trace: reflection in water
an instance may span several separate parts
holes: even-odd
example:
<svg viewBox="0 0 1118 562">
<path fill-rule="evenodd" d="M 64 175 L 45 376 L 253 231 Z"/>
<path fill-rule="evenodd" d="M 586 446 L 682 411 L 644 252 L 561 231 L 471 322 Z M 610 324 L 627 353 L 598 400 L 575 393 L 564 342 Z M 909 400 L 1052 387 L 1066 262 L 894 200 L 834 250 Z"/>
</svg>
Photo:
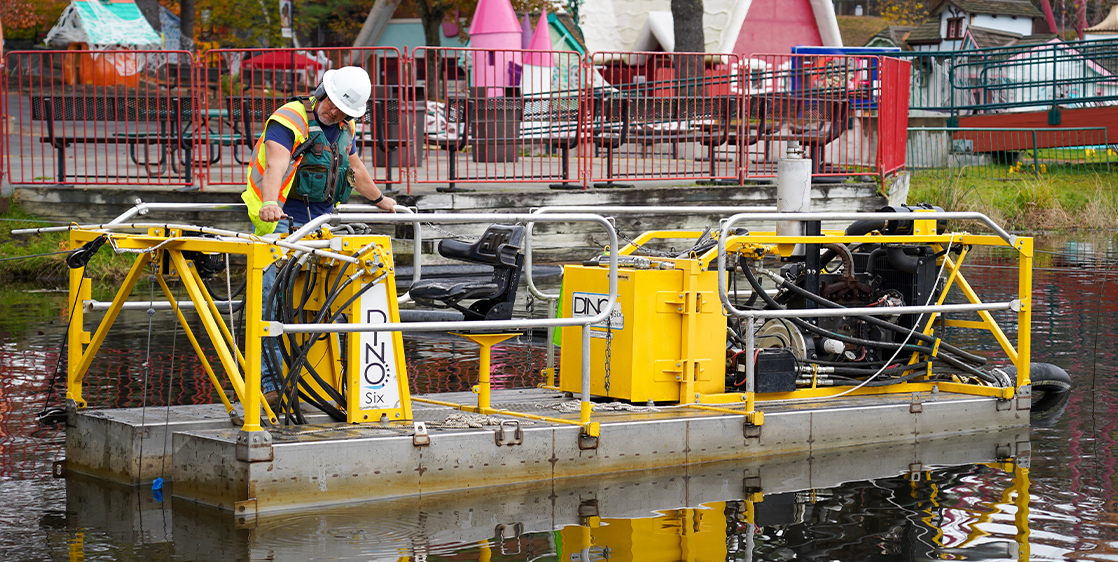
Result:
<svg viewBox="0 0 1118 562">
<path fill-rule="evenodd" d="M 927 448 L 850 452 L 846 456 L 744 461 L 677 472 L 607 475 L 592 482 L 561 482 L 543 489 L 512 486 L 271 516 L 237 526 L 231 515 L 173 501 L 171 486 L 157 503 L 150 489 L 114 487 L 77 478 L 50 479 L 51 463 L 62 457 L 63 429 L 37 427 L 33 418 L 62 383 L 51 385 L 65 329 L 65 295 L 0 291 L 0 546 L 2 560 L 526 560 L 995 560 L 1118 559 L 1118 502 L 1115 443 L 1118 432 L 1118 386 L 1114 378 L 1118 280 L 1102 277 L 1116 253 L 1110 237 L 1083 244 L 1057 240 L 1038 244 L 1034 284 L 1033 359 L 1064 367 L 1077 383 L 1064 404 L 1031 430 L 1031 444 L 1030 469 L 997 462 L 996 447 L 978 447 L 972 435 L 960 442 L 927 444 Z M 90 403 L 110 407 L 216 402 L 218 396 L 167 313 L 158 313 L 149 356 L 146 313 L 128 313 L 109 338 L 86 379 Z M 476 380 L 477 346 L 453 337 L 409 336 L 405 339 L 412 392 L 467 390 Z M 493 381 L 502 387 L 533 386 L 545 362 L 542 343 L 525 339 L 496 346 L 493 359 L 504 376 Z M 982 267 L 965 267 L 966 277 L 986 301 L 1009 298 L 1016 290 L 1016 267 L 990 254 Z M 958 329 L 950 341 L 979 349 L 998 364 L 1006 362 L 996 342 Z"/>
<path fill-rule="evenodd" d="M 150 490 L 118 486 L 73 476 L 66 482 L 68 526 L 87 529 L 86 544 L 94 538 L 169 548 L 173 559 L 202 560 L 554 560 L 589 561 L 848 560 L 1028 559 L 1027 506 L 1016 499 L 1028 497 L 1028 470 L 1007 462 L 993 462 L 993 456 L 1026 443 L 1023 429 L 932 440 L 919 444 L 892 444 L 819 452 L 812 455 L 744 460 L 645 472 L 638 478 L 624 474 L 431 495 L 260 516 L 252 520 L 236 520 L 228 513 L 169 498 L 155 503 Z M 942 467 L 947 461 L 966 464 Z"/>
</svg>

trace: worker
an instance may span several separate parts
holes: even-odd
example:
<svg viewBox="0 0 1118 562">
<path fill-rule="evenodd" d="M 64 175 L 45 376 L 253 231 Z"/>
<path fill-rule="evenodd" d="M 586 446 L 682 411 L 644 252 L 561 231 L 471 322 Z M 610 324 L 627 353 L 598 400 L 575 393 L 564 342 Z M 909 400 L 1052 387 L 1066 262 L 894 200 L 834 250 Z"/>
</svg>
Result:
<svg viewBox="0 0 1118 562">
<path fill-rule="evenodd" d="M 313 96 L 284 104 L 267 119 L 264 130 L 253 149 L 246 188 L 242 196 L 257 235 L 286 234 L 319 216 L 330 213 L 335 205 L 346 202 L 354 188 L 378 208 L 394 212 L 396 201 L 384 195 L 376 185 L 357 152 L 354 120 L 364 115 L 372 87 L 365 69 L 350 66 L 326 71 Z M 268 361 L 262 358 L 261 377 L 266 399 L 274 406 L 278 404 L 279 377 L 274 377 Z M 275 266 L 264 271 L 262 298 L 267 299 L 276 278 Z M 268 337 L 266 344 L 278 349 L 278 341 Z"/>
</svg>

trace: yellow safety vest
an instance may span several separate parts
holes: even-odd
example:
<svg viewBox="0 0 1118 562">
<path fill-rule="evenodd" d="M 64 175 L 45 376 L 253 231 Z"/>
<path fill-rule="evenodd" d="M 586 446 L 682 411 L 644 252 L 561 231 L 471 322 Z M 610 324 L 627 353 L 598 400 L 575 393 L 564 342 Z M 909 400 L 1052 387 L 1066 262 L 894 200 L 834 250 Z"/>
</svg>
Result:
<svg viewBox="0 0 1118 562">
<path fill-rule="evenodd" d="M 308 139 L 308 106 L 302 101 L 292 101 L 282 106 L 271 115 L 265 125 L 265 130 L 255 143 L 250 160 L 250 167 L 246 189 L 241 196 L 247 207 L 250 219 L 254 225 L 256 235 L 265 235 L 274 232 L 277 223 L 259 220 L 259 213 L 263 206 L 262 191 L 261 187 L 265 165 L 266 153 L 264 146 L 265 134 L 268 124 L 274 122 L 293 131 L 295 136 L 292 151 Z M 295 181 L 295 171 L 302 160 L 301 154 L 298 158 L 291 160 L 283 176 L 278 202 L 282 208 Z M 355 133 L 355 126 L 351 121 L 347 121 L 351 129 L 351 138 Z M 312 97 L 310 107 L 317 101 Z"/>
</svg>

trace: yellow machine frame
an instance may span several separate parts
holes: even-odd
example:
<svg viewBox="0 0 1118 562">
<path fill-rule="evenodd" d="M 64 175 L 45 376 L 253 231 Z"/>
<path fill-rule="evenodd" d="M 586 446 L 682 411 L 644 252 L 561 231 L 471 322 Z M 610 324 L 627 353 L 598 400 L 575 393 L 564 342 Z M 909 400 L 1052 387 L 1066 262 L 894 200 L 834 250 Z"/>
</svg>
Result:
<svg viewBox="0 0 1118 562">
<path fill-rule="evenodd" d="M 709 393 L 696 392 L 696 368 L 679 382 L 680 403 L 694 408 L 739 414 L 743 411 L 716 406 L 746 402 L 745 414 L 753 417 L 753 424 L 762 425 L 764 416 L 756 408 L 756 401 L 818 398 L 822 399 L 839 394 L 865 395 L 925 392 L 937 388 L 942 391 L 1010 399 L 1016 395 L 1019 388 L 1030 383 L 1029 376 L 1033 239 L 1025 237 L 1016 238 L 1013 245 L 997 236 L 962 233 L 937 234 L 935 220 L 914 220 L 913 235 L 847 235 L 842 231 L 827 230 L 816 236 L 781 236 L 771 231 L 758 231 L 730 237 L 725 242 L 727 256 L 747 255 L 759 258 L 769 255 L 787 255 L 798 244 L 840 243 L 845 244 L 878 243 L 928 244 L 941 253 L 949 244 L 963 249 L 956 260 L 946 255 L 937 259 L 937 265 L 944 265 L 945 285 L 934 305 L 943 305 L 952 287 L 957 287 L 969 303 L 982 304 L 981 300 L 960 270 L 972 246 L 1010 247 L 1018 252 L 1017 336 L 1016 346 L 988 311 L 979 311 L 975 320 L 946 320 L 940 322 L 946 326 L 989 331 L 1017 370 L 1017 387 L 1000 388 L 964 381 L 934 381 L 918 379 L 900 384 L 881 387 L 865 387 L 852 391 L 848 388 L 815 386 L 785 393 L 721 392 Z M 702 231 L 650 231 L 642 234 L 619 251 L 619 255 L 632 255 L 637 248 L 657 239 L 696 239 Z M 688 269 L 702 275 L 716 269 L 717 248 L 687 259 L 652 259 L 656 261 L 673 262 L 677 268 Z M 681 365 L 700 365 L 707 358 L 696 353 L 696 331 L 680 330 Z M 702 292 L 686 285 L 679 313 L 689 317 L 685 325 L 692 325 L 697 316 L 691 312 L 701 309 Z M 929 315 L 921 332 L 927 335 L 934 335 L 938 312 Z M 569 376 L 560 380 L 574 380 L 569 384 L 560 383 L 563 391 L 580 391 L 579 378 Z M 565 338 L 564 351 L 579 354 L 582 347 L 572 338 L 568 348 Z M 565 295 L 577 289 L 564 286 Z M 602 385 L 600 381 L 592 381 L 592 388 Z M 565 332 L 577 333 L 577 329 L 565 328 Z M 916 362 L 914 354 L 908 364 Z"/>
<path fill-rule="evenodd" d="M 82 391 L 84 377 L 134 287 L 143 275 L 149 274 L 160 287 L 214 387 L 220 389 L 223 385 L 201 346 L 167 281 L 171 277 L 178 278 L 194 306 L 206 334 L 212 342 L 222 368 L 237 398 L 244 406 L 244 431 L 262 431 L 260 412 L 262 407 L 270 424 L 279 422 L 276 416 L 261 396 L 261 351 L 263 339 L 271 330 L 270 324 L 262 320 L 262 276 L 266 268 L 290 253 L 273 242 L 247 235 L 237 239 L 217 239 L 184 234 L 180 229 L 149 228 L 147 234 L 108 233 L 97 230 L 71 229 L 70 246 L 76 248 L 101 236 L 108 236 L 116 251 L 138 253 L 137 257 L 94 332 L 86 331 L 84 303 L 91 300 L 92 280 L 84 275 L 84 268 L 70 270 L 71 308 L 68 335 L 68 368 L 66 397 L 79 409 L 87 406 Z M 369 292 L 381 291 L 385 297 L 389 322 L 398 322 L 393 264 L 389 238 L 382 236 L 358 236 L 334 237 L 324 230 L 311 237 L 329 241 L 339 254 L 355 256 L 356 264 L 334 260 L 324 255 L 316 258 L 328 266 L 322 268 L 321 275 L 335 275 L 341 267 L 347 268 L 346 275 L 363 270 L 358 282 L 351 285 L 337 302 L 342 304 L 362 286 L 369 283 L 379 284 Z M 192 262 L 183 256 L 183 251 L 246 256 L 247 280 L 245 295 L 244 355 L 233 344 L 234 338 L 217 305 L 202 285 L 202 278 Z M 393 377 L 400 402 L 384 408 L 362 408 L 359 394 L 361 373 L 351 368 L 348 373 L 341 373 L 341 351 L 336 333 L 317 345 L 319 365 L 329 365 L 330 379 L 340 390 L 343 377 L 347 384 L 347 422 L 381 421 L 382 415 L 393 421 L 411 419 L 411 400 L 408 388 L 401 333 L 391 332 L 393 356 L 398 375 Z M 347 361 L 350 366 L 361 365 L 359 345 L 349 345 Z M 228 413 L 233 416 L 233 404 L 221 390 L 219 396 Z M 352 320 L 361 303 L 357 300 L 347 312 Z"/>
</svg>

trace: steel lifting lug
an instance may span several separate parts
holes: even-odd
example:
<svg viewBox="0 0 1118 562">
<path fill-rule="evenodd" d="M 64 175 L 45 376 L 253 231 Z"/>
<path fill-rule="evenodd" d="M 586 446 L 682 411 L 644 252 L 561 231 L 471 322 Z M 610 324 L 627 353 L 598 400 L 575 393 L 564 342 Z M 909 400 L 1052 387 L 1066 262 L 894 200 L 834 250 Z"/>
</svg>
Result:
<svg viewBox="0 0 1118 562">
<path fill-rule="evenodd" d="M 417 447 L 424 447 L 430 445 L 430 437 L 425 422 L 417 421 L 413 425 L 414 431 L 413 436 L 413 445 Z"/>
<path fill-rule="evenodd" d="M 923 405 L 920 401 L 920 397 L 919 393 L 913 393 L 911 398 L 910 409 L 910 413 L 921 413 L 923 410 Z"/>
<path fill-rule="evenodd" d="M 503 420 L 495 432 L 495 442 L 497 446 L 512 446 L 522 444 L 523 440 L 523 433 L 518 420 Z M 506 425 L 511 429 L 506 431 Z"/>
</svg>

